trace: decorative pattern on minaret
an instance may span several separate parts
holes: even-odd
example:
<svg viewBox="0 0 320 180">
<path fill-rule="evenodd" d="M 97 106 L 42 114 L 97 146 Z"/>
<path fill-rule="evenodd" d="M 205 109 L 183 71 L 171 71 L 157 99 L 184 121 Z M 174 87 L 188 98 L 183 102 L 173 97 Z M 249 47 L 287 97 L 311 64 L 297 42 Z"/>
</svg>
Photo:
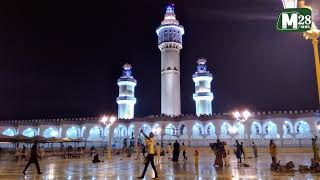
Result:
<svg viewBox="0 0 320 180">
<path fill-rule="evenodd" d="M 132 73 L 132 69 L 131 71 L 132 67 L 130 64 L 126 63 L 123 67 L 123 73 L 122 78 L 133 78 Z"/>
<path fill-rule="evenodd" d="M 126 63 L 123 67 L 122 76 L 118 79 L 117 83 L 119 87 L 119 95 L 117 99 L 116 100 L 118 104 L 118 118 L 121 119 L 130 119 L 134 118 L 134 106 L 136 102 L 136 98 L 134 96 L 134 90 L 137 83 L 137 82 L 132 75 L 132 67 L 130 64 Z"/>
<path fill-rule="evenodd" d="M 195 92 L 193 95 L 193 99 L 195 100 L 196 106 L 196 112 L 197 116 L 204 115 L 212 115 L 212 107 L 213 93 L 211 92 L 211 88 L 212 74 L 209 72 L 206 64 L 207 60 L 205 58 L 201 58 L 197 60 L 197 69 L 195 73 L 194 75 L 193 73 L 193 80 L 195 84 Z"/>
</svg>

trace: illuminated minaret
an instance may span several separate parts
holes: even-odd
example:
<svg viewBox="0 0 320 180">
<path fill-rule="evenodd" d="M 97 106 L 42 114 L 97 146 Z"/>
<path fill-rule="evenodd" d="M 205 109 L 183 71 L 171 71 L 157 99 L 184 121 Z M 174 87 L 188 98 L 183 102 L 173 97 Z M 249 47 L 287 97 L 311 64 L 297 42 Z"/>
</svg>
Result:
<svg viewBox="0 0 320 180">
<path fill-rule="evenodd" d="M 183 26 L 179 25 L 179 22 L 176 18 L 174 11 L 174 5 L 169 5 L 166 9 L 166 14 L 164 15 L 164 19 L 161 23 L 161 25 L 157 28 L 156 32 L 158 36 L 158 46 L 161 52 L 161 114 L 172 116 L 176 116 L 181 114 L 181 108 L 180 85 L 180 51 L 182 48 L 182 35 L 184 34 L 184 30 Z"/>
<path fill-rule="evenodd" d="M 196 112 L 197 116 L 204 115 L 212 115 L 212 107 L 213 93 L 211 92 L 211 88 L 212 74 L 207 70 L 206 59 L 201 58 L 203 59 L 198 59 L 197 64 L 197 70 L 193 76 L 193 80 L 195 84 L 195 92 L 193 95 L 193 99 L 195 100 L 196 106 Z"/>
<path fill-rule="evenodd" d="M 118 104 L 118 118 L 121 119 L 130 119 L 134 118 L 134 106 L 136 102 L 136 98 L 134 96 L 134 90 L 137 83 L 137 82 L 132 75 L 132 68 L 130 64 L 125 64 L 123 67 L 123 73 L 121 77 L 117 80 L 117 83 L 119 87 L 119 97 L 116 99 Z"/>
</svg>

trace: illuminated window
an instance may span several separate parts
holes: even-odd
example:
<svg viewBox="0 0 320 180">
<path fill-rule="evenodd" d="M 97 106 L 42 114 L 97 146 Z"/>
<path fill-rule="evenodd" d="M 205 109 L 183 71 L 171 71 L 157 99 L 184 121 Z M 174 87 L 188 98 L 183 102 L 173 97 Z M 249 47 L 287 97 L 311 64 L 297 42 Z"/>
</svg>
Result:
<svg viewBox="0 0 320 180">
<path fill-rule="evenodd" d="M 227 135 L 231 134 L 229 132 L 229 127 L 231 127 L 231 125 L 227 123 L 223 123 L 221 127 L 221 138 L 228 138 L 229 136 Z"/>
<path fill-rule="evenodd" d="M 66 137 L 73 139 L 74 139 L 78 138 L 79 134 L 79 132 L 77 128 L 76 127 L 73 127 L 69 128 L 66 132 Z"/>
<path fill-rule="evenodd" d="M 145 134 L 150 135 L 148 134 L 152 131 L 151 126 L 150 126 L 146 124 L 145 123 L 142 127 L 143 130 Z"/>
<path fill-rule="evenodd" d="M 174 125 L 170 124 L 168 124 L 165 129 L 165 134 L 167 135 L 171 135 L 171 136 L 175 135 L 175 129 Z"/>
<path fill-rule="evenodd" d="M 308 138 L 312 136 L 310 127 L 308 123 L 304 121 L 300 121 L 296 124 L 296 128 L 295 129 L 297 134 L 296 137 L 299 138 Z"/>
<path fill-rule="evenodd" d="M 35 135 L 35 133 L 33 129 L 32 128 L 28 128 L 24 130 L 22 134 L 24 136 L 30 137 L 34 137 Z"/>
<path fill-rule="evenodd" d="M 102 132 L 100 128 L 96 126 L 92 128 L 91 128 L 89 132 L 89 137 L 88 139 L 92 141 L 97 141 L 101 140 L 102 136 Z"/>
<path fill-rule="evenodd" d="M 244 125 L 242 123 L 238 122 L 238 124 L 237 122 L 235 126 L 237 129 L 237 137 L 240 138 L 244 138 L 244 130 L 245 132 Z"/>
<path fill-rule="evenodd" d="M 9 128 L 5 130 L 5 132 L 4 130 L 2 134 L 8 136 L 14 136 L 15 135 L 15 131 L 13 129 Z"/>
<path fill-rule="evenodd" d="M 43 135 L 45 138 L 58 137 L 58 130 L 56 128 L 50 127 L 48 128 L 44 131 Z"/>
<path fill-rule="evenodd" d="M 266 136 L 264 137 L 270 139 L 277 138 L 277 128 L 276 124 L 272 122 L 268 122 L 265 126 L 265 130 Z"/>
</svg>

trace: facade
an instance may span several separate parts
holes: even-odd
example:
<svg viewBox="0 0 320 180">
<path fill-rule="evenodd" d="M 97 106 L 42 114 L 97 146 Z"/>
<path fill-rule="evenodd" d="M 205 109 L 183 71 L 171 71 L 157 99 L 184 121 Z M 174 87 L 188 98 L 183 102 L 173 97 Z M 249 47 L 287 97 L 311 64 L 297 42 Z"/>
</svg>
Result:
<svg viewBox="0 0 320 180">
<path fill-rule="evenodd" d="M 119 95 L 117 99 L 116 99 L 118 106 L 118 118 L 123 119 L 130 119 L 134 118 L 134 106 L 136 102 L 136 99 L 134 95 L 135 85 L 136 87 L 137 81 L 133 78 L 132 73 L 132 68 L 130 64 L 125 64 L 123 67 L 123 73 L 121 77 L 117 80 L 117 83 L 119 87 Z"/>
<path fill-rule="evenodd" d="M 207 70 L 206 59 L 201 58 L 197 62 L 197 71 L 193 75 L 192 77 L 195 84 L 195 92 L 193 95 L 193 99 L 195 100 L 196 108 L 196 114 L 197 116 L 204 115 L 212 115 L 212 107 L 213 93 L 211 92 L 211 88 L 212 74 Z"/>
<path fill-rule="evenodd" d="M 158 46 L 161 52 L 161 114 L 172 116 L 177 116 L 181 114 L 181 106 L 180 83 L 180 51 L 182 48 L 182 35 L 184 34 L 184 30 L 183 26 L 179 25 L 179 22 L 176 18 L 173 5 L 169 5 L 166 9 L 166 13 L 164 19 L 161 23 L 161 25 L 157 28 L 156 32 L 158 36 Z"/>
<path fill-rule="evenodd" d="M 177 139 L 191 146 L 205 146 L 219 138 L 229 143 L 235 139 L 239 139 L 247 144 L 253 141 L 260 146 L 266 146 L 271 138 L 279 145 L 286 146 L 310 146 L 311 142 L 310 138 L 316 135 L 320 136 L 320 117 L 319 110 L 264 112 L 251 113 L 253 116 L 243 123 L 234 119 L 230 114 L 214 114 L 212 111 L 212 104 L 213 96 L 211 89 L 212 74 L 207 69 L 205 59 L 199 59 L 197 70 L 193 76 L 193 80 L 195 84 L 195 92 L 193 95 L 196 105 L 196 115 L 187 115 L 181 114 L 180 93 L 180 51 L 182 48 L 182 36 L 184 33 L 184 29 L 176 19 L 173 6 L 167 6 L 165 17 L 157 31 L 158 39 L 158 45 L 161 52 L 161 115 L 153 115 L 146 117 L 134 118 L 134 106 L 136 102 L 134 91 L 137 82 L 132 75 L 132 66 L 126 63 L 123 67 L 123 75 L 118 79 L 117 83 L 119 87 L 119 95 L 116 100 L 118 104 L 118 120 L 108 128 L 101 123 L 101 117 L 62 118 L 48 119 L 14 120 L 8 120 L 0 121 L 0 135 L 12 136 L 21 135 L 29 137 L 40 136 L 48 138 L 55 137 L 62 138 L 81 139 L 86 143 L 97 144 L 98 147 L 104 143 L 111 143 L 114 148 L 122 147 L 124 139 L 132 138 L 136 141 L 141 141 L 143 137 L 139 134 L 142 128 L 147 134 L 152 131 L 156 134 L 157 140 L 166 143 L 171 142 Z M 230 129 L 236 129 L 236 131 L 230 131 Z"/>
<path fill-rule="evenodd" d="M 30 137 L 37 136 L 52 137 L 77 139 L 79 138 L 83 140 L 87 143 L 96 143 L 97 148 L 103 143 L 107 143 L 111 138 L 113 147 L 122 147 L 123 140 L 133 137 L 137 141 L 141 140 L 140 129 L 144 129 L 147 134 L 153 130 L 156 134 L 157 141 L 165 143 L 172 142 L 177 139 L 191 146 L 208 146 L 208 143 L 215 142 L 217 138 L 231 143 L 232 140 L 238 139 L 248 144 L 253 141 L 260 146 L 266 146 L 272 138 L 280 146 L 310 146 L 311 142 L 310 138 L 316 135 L 320 136 L 320 132 L 318 128 L 320 123 L 320 115 L 318 111 L 310 111 L 294 111 L 272 112 L 262 112 L 252 113 L 253 116 L 244 123 L 237 121 L 229 114 L 216 114 L 209 116 L 182 115 L 177 117 L 163 116 L 156 115 L 142 118 L 136 118 L 129 120 L 124 120 L 118 119 L 112 126 L 108 127 L 103 126 L 100 122 L 100 117 L 70 118 L 44 119 L 22 120 L 8 120 L 0 122 L 0 134 L 12 136 L 20 134 Z M 237 130 L 235 134 L 228 130 L 234 126 Z"/>
</svg>

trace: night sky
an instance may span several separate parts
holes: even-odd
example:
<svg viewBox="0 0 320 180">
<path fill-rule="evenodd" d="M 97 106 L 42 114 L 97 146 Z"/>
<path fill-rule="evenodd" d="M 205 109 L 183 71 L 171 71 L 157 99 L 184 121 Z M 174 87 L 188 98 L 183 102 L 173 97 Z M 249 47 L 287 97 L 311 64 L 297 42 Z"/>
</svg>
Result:
<svg viewBox="0 0 320 180">
<path fill-rule="evenodd" d="M 106 113 L 117 114 L 117 105 L 115 100 L 118 95 L 117 79 L 121 74 L 123 64 L 127 62 L 134 67 L 134 77 L 139 81 L 136 90 L 137 103 L 135 107 L 136 116 L 145 116 L 160 113 L 160 52 L 157 46 L 157 38 L 155 30 L 163 19 L 166 1 L 154 0 L 128 1 L 29 1 L 8 1 L 0 6 L 0 119 L 23 119 L 40 118 L 94 116 Z M 184 114 L 195 113 L 195 104 L 192 98 L 194 84 L 191 77 L 195 70 L 197 57 L 207 57 L 209 70 L 215 75 L 212 85 L 214 95 L 213 112 L 229 112 L 235 109 L 246 107 L 253 111 L 318 109 L 318 102 L 312 44 L 303 39 L 301 33 L 278 33 L 275 27 L 276 17 L 282 8 L 281 0 L 176 0 L 175 5 L 177 17 L 186 32 L 181 53 L 181 76 L 182 110 Z"/>
</svg>

